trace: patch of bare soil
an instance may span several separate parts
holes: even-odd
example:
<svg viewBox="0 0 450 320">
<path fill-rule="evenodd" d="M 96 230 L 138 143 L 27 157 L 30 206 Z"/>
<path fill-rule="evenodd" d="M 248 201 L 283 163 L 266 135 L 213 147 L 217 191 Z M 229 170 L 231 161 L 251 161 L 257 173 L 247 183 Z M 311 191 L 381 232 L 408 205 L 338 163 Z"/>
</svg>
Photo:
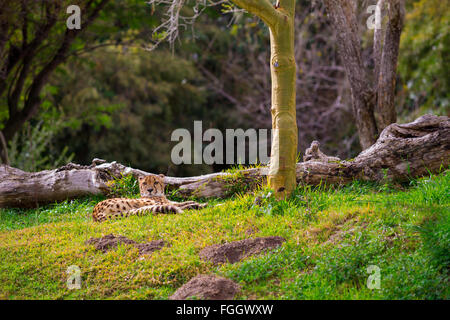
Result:
<svg viewBox="0 0 450 320">
<path fill-rule="evenodd" d="M 139 255 L 149 254 L 153 252 L 161 249 L 165 246 L 168 246 L 168 243 L 163 240 L 156 240 L 144 243 L 137 243 L 136 241 L 132 240 L 120 235 L 116 236 L 112 234 L 110 234 L 100 238 L 91 238 L 85 243 L 87 244 L 94 245 L 96 250 L 101 251 L 104 253 L 112 249 L 116 249 L 119 243 L 128 244 L 138 248 L 139 251 Z"/>
<path fill-rule="evenodd" d="M 200 251 L 199 255 L 204 260 L 209 260 L 215 264 L 226 263 L 234 263 L 253 255 L 258 254 L 266 250 L 274 249 L 286 241 L 283 237 L 276 236 L 270 237 L 260 237 L 252 239 L 247 239 L 228 243 L 221 245 L 214 245 L 206 247 Z"/>
<path fill-rule="evenodd" d="M 185 300 L 194 297 L 207 300 L 231 300 L 240 290 L 240 286 L 228 279 L 209 275 L 198 275 L 178 289 L 169 299 L 174 300 Z"/>
</svg>

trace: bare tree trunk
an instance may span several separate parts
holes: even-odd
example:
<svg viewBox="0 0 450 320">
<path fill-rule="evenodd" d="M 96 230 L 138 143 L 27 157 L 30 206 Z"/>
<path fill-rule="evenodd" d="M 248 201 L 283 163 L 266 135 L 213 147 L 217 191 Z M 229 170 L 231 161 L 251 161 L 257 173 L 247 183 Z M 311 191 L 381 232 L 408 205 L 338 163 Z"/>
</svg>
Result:
<svg viewBox="0 0 450 320">
<path fill-rule="evenodd" d="M 7 165 L 11 164 L 9 162 L 7 144 L 2 132 L 0 130 L 0 158 L 1 162 Z"/>
<path fill-rule="evenodd" d="M 409 124 L 391 124 L 384 130 L 375 144 L 351 161 L 342 161 L 334 157 L 329 157 L 323 154 L 315 143 L 306 151 L 305 162 L 296 164 L 296 182 L 315 185 L 322 183 L 333 184 L 345 184 L 357 179 L 375 181 L 389 180 L 402 181 L 440 172 L 448 168 L 450 164 L 450 117 L 426 115 Z M 129 174 L 137 176 L 152 174 L 115 163 L 105 163 L 94 158 L 93 165 L 87 166 L 69 164 L 59 169 L 30 173 L 4 165 L 0 165 L 0 207 L 31 207 L 47 203 L 94 194 L 108 194 L 107 182 L 116 177 Z M 180 178 L 174 177 L 165 177 L 165 183 L 171 188 L 178 189 L 181 196 L 214 197 L 227 197 L 240 190 L 239 186 L 257 185 L 263 182 L 269 172 L 268 168 L 253 168 L 241 171 L 237 174 L 218 173 L 195 177 Z"/>
<path fill-rule="evenodd" d="M 294 51 L 294 31 L 295 1 L 290 0 L 286 1 L 280 1 L 278 9 L 283 15 L 274 25 L 270 26 L 271 56 L 272 102 L 271 108 L 273 137 L 269 172 L 268 179 L 269 186 L 275 190 L 278 199 L 289 196 L 295 187 L 296 183 L 295 169 L 298 140 L 298 132 L 296 116 L 296 67 Z"/>
<path fill-rule="evenodd" d="M 375 100 L 374 92 L 369 82 L 369 78 L 368 73 L 363 64 L 361 49 L 358 32 L 358 28 L 355 9 L 351 2 L 346 0 L 325 0 L 326 7 L 331 19 L 332 23 L 339 32 L 337 33 L 338 39 L 338 51 L 344 65 L 350 83 L 351 89 L 353 111 L 356 121 L 360 142 L 362 149 L 366 149 L 376 141 L 378 133 L 374 114 Z"/>
<path fill-rule="evenodd" d="M 338 37 L 338 50 L 347 74 L 351 88 L 353 111 L 356 121 L 361 146 L 363 150 L 371 146 L 385 127 L 396 121 L 395 98 L 395 89 L 396 71 L 400 38 L 403 25 L 404 11 L 404 0 L 379 0 L 378 4 L 382 19 L 386 12 L 389 19 L 387 24 L 374 32 L 374 57 L 375 67 L 373 73 L 373 82 L 369 81 L 372 71 L 367 69 L 363 64 L 356 12 L 354 2 L 349 0 L 324 0 L 329 15 L 332 23 L 339 32 Z"/>
<path fill-rule="evenodd" d="M 276 196 L 279 200 L 289 195 L 295 187 L 295 169 L 298 133 L 296 117 L 296 108 L 295 103 L 296 91 L 295 87 L 296 79 L 296 68 L 294 52 L 294 32 L 295 10 L 295 0 L 280 0 L 274 5 L 268 0 L 232 0 L 235 4 L 260 18 L 270 28 L 271 58 L 272 104 L 271 108 L 273 136 L 270 165 L 268 180 L 269 185 L 275 190 Z"/>
<path fill-rule="evenodd" d="M 383 48 L 377 69 L 380 72 L 375 74 L 375 79 L 377 82 L 377 106 L 376 110 L 378 131 L 380 132 L 390 124 L 396 122 L 395 96 L 396 78 L 397 74 L 396 72 L 399 50 L 401 32 L 403 27 L 404 11 L 403 4 L 401 0 L 388 1 L 387 14 L 389 19 L 387 25 L 384 37 Z M 382 41 L 375 38 L 375 40 Z"/>
</svg>

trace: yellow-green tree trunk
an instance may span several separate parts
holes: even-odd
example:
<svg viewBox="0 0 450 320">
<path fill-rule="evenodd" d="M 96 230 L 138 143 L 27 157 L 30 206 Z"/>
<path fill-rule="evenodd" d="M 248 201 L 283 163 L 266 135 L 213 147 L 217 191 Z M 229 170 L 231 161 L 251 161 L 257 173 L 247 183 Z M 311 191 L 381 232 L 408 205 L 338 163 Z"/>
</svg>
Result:
<svg viewBox="0 0 450 320">
<path fill-rule="evenodd" d="M 294 55 L 294 17 L 295 1 L 284 1 L 292 4 L 292 8 L 287 8 L 281 7 L 277 9 L 283 12 L 284 18 L 278 19 L 278 23 L 270 27 L 271 55 L 272 103 L 271 107 L 273 136 L 270 165 L 268 179 L 269 186 L 275 190 L 278 199 L 290 194 L 295 187 L 296 183 L 296 175 L 295 171 L 296 165 L 297 141 L 298 132 L 296 118 L 296 107 L 295 103 L 296 93 L 295 87 L 296 67 Z"/>
<path fill-rule="evenodd" d="M 275 190 L 277 199 L 281 199 L 290 194 L 296 185 L 296 161 L 298 128 L 297 130 L 295 100 L 296 66 L 294 56 L 294 30 L 295 0 L 279 0 L 275 6 L 267 0 L 231 0 L 236 4 L 261 18 L 268 26 L 270 30 L 271 56 L 272 104 L 271 108 L 273 137 L 268 182 L 270 187 Z"/>
</svg>

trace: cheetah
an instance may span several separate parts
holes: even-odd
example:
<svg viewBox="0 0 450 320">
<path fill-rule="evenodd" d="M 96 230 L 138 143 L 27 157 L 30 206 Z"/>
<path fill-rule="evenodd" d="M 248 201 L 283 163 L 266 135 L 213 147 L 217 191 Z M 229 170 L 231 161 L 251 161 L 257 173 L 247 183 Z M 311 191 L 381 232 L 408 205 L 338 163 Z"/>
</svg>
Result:
<svg viewBox="0 0 450 320">
<path fill-rule="evenodd" d="M 94 221 L 102 222 L 108 219 L 112 219 L 131 216 L 129 215 L 143 215 L 151 213 L 181 213 L 185 210 L 190 209 L 199 209 L 203 208 L 208 204 L 202 204 L 192 201 L 180 202 L 176 202 L 168 200 L 164 193 L 165 186 L 164 181 L 164 175 L 150 175 L 139 178 L 139 184 L 141 199 L 116 198 L 108 199 L 100 202 L 94 207 L 92 215 Z"/>
</svg>

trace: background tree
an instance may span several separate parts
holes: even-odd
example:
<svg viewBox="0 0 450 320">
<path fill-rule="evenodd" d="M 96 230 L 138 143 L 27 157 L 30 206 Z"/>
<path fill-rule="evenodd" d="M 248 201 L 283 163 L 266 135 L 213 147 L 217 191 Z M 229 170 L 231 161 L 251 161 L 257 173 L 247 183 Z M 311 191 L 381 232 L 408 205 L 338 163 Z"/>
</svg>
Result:
<svg viewBox="0 0 450 320">
<path fill-rule="evenodd" d="M 48 88 L 48 84 L 54 71 L 70 57 L 105 46 L 122 43 L 126 34 L 128 42 L 146 32 L 148 26 L 156 20 L 150 16 L 151 8 L 140 0 L 129 0 L 125 2 L 112 2 L 108 0 L 92 0 L 62 1 L 44 0 L 40 1 L 28 0 L 0 1 L 0 129 L 4 140 L 8 143 L 27 121 L 37 115 L 45 100 L 46 89 L 57 92 L 57 87 Z M 69 5 L 78 5 L 81 10 L 81 22 L 80 29 L 68 29 L 65 23 L 71 14 L 66 12 Z M 4 162 L 6 153 L 0 142 L 1 153 Z M 146 16 L 145 23 L 141 16 Z"/>
<path fill-rule="evenodd" d="M 373 43 L 373 58 L 374 68 L 369 68 L 364 63 L 360 38 L 360 33 L 357 20 L 358 1 L 338 0 L 324 0 L 332 23 L 337 30 L 339 52 L 347 73 L 351 88 L 353 110 L 357 125 L 361 147 L 365 149 L 372 145 L 385 127 L 396 121 L 395 97 L 396 79 L 396 72 L 401 32 L 403 27 L 404 9 L 404 0 L 377 0 L 377 19 L 375 27 Z"/>
<path fill-rule="evenodd" d="M 109 3 L 101 12 L 97 19 L 73 44 L 65 60 L 50 74 L 49 79 L 40 94 L 41 104 L 36 114 L 28 119 L 14 137 L 7 142 L 12 165 L 28 171 L 53 168 L 72 158 L 60 156 L 65 152 L 79 163 L 90 163 L 93 157 L 112 159 L 148 170 L 175 175 L 194 175 L 224 169 L 205 165 L 188 165 L 176 166 L 170 165 L 170 132 L 178 127 L 191 128 L 193 120 L 204 119 L 204 128 L 212 127 L 223 129 L 232 127 L 237 117 L 229 114 L 229 106 L 223 104 L 220 98 L 205 88 L 206 81 L 196 69 L 196 57 L 203 49 L 201 41 L 193 43 L 188 36 L 183 37 L 184 43 L 172 54 L 163 48 L 157 52 L 149 52 L 142 49 L 148 42 L 153 26 L 160 18 L 144 0 L 129 0 Z M 232 18 L 228 15 L 212 28 L 197 31 L 195 35 L 205 39 L 213 32 L 222 37 L 221 29 Z M 46 44 L 56 50 L 59 38 L 56 31 L 64 32 L 66 14 L 62 14 L 55 31 L 54 37 L 48 37 Z M 8 119 L 7 100 L 4 96 L 0 108 L 0 130 Z M 219 10 L 209 10 L 201 17 L 213 20 L 223 16 Z M 50 59 L 54 52 L 41 50 L 34 62 Z M 212 61 L 219 61 L 222 57 L 213 53 L 209 56 Z M 234 40 L 226 33 L 228 44 Z"/>
<path fill-rule="evenodd" d="M 72 44 L 82 32 L 96 19 L 109 0 L 87 1 L 82 5 L 82 21 L 80 29 L 68 29 L 61 25 L 68 16 L 65 9 L 70 5 L 60 1 L 44 1 L 40 3 L 33 1 L 10 1 L 2 3 L 2 38 L 0 47 L 2 59 L 0 85 L 0 93 L 3 99 L 7 101 L 8 109 L 8 118 L 2 130 L 6 141 L 10 140 L 25 122 L 36 113 L 41 103 L 40 94 L 50 75 L 67 57 Z M 44 50 L 48 52 L 45 56 L 38 54 Z"/>
<path fill-rule="evenodd" d="M 1 110 L 3 123 L 2 134 L 5 140 L 9 141 L 25 122 L 36 114 L 41 104 L 40 94 L 48 80 L 51 73 L 67 58 L 73 43 L 88 26 L 99 16 L 100 12 L 108 2 L 108 0 L 101 0 L 97 1 L 91 0 L 80 3 L 71 3 L 60 1 L 45 1 L 19 0 L 1 2 L 0 47 L 1 64 L 0 69 L 0 95 L 3 108 L 5 102 L 8 110 Z M 66 11 L 70 4 L 81 5 L 81 29 L 67 29 L 65 23 L 69 16 Z"/>
<path fill-rule="evenodd" d="M 123 45 L 98 49 L 83 59 L 74 59 L 57 71 L 52 78 L 51 84 L 60 86 L 58 93 L 52 96 L 52 103 L 59 106 L 60 115 L 68 126 L 54 138 L 56 145 L 65 146 L 70 140 L 70 151 L 75 153 L 77 163 L 89 163 L 96 157 L 133 165 L 142 169 L 176 176 L 201 174 L 211 172 L 213 168 L 206 165 L 171 165 L 171 149 L 174 143 L 170 141 L 171 132 L 178 128 L 192 129 L 194 120 L 204 119 L 203 126 L 205 130 L 210 127 L 223 129 L 231 127 L 235 118 L 226 107 L 217 103 L 205 86 L 207 80 L 203 78 L 193 62 L 164 48 L 150 53 L 138 47 L 132 47 Z"/>
</svg>

